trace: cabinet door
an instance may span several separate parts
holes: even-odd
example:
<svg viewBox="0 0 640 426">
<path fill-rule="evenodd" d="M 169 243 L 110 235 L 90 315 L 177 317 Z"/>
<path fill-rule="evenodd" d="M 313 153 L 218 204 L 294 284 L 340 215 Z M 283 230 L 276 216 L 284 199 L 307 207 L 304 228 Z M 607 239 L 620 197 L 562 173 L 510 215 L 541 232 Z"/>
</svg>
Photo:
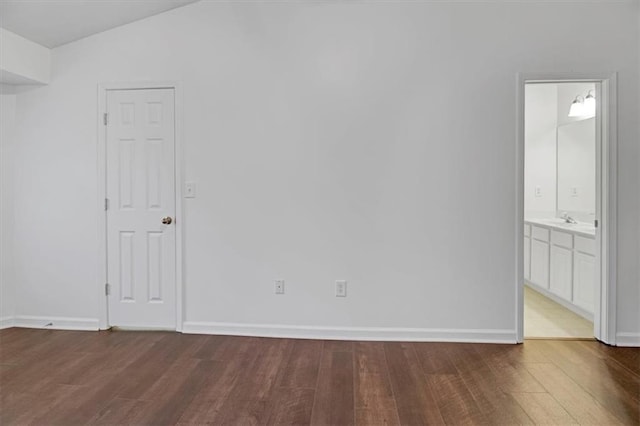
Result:
<svg viewBox="0 0 640 426">
<path fill-rule="evenodd" d="M 530 275 L 530 281 L 535 284 L 542 287 L 547 288 L 549 287 L 549 244 L 535 239 L 531 239 L 531 246 Z"/>
<path fill-rule="evenodd" d="M 573 254 L 572 250 L 553 245 L 551 246 L 550 277 L 550 291 L 567 300 L 568 301 L 572 301 L 572 296 Z"/>
<path fill-rule="evenodd" d="M 596 283 L 595 270 L 595 257 L 578 252 L 576 252 L 574 262 L 573 303 L 577 305 L 591 313 L 594 313 L 595 281 Z"/>
<path fill-rule="evenodd" d="M 531 261 L 530 263 L 531 257 L 531 240 L 529 237 L 525 237 L 524 240 L 524 279 L 528 281 L 530 280 L 530 267 Z"/>
</svg>

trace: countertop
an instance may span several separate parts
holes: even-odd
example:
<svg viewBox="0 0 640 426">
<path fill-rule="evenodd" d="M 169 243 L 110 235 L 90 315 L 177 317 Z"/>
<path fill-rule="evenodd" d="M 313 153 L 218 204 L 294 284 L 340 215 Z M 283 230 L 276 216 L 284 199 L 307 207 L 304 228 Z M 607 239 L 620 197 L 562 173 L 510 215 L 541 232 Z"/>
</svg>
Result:
<svg viewBox="0 0 640 426">
<path fill-rule="evenodd" d="M 595 238 L 596 229 L 593 224 L 583 222 L 579 222 L 576 224 L 566 223 L 563 219 L 557 218 L 537 219 L 525 218 L 525 223 L 550 229 L 555 229 L 560 231 L 573 233 L 588 238 Z"/>
</svg>

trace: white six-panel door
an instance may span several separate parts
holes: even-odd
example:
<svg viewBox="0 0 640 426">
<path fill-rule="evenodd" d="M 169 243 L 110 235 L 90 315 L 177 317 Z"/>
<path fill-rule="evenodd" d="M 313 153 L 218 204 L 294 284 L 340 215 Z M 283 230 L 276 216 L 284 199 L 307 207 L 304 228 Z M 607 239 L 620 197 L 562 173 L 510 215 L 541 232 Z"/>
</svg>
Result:
<svg viewBox="0 0 640 426">
<path fill-rule="evenodd" d="M 174 89 L 149 89 L 145 90 L 107 90 L 106 160 L 107 232 L 107 270 L 109 287 L 108 302 L 109 326 L 176 329 L 176 279 L 175 180 Z"/>
</svg>

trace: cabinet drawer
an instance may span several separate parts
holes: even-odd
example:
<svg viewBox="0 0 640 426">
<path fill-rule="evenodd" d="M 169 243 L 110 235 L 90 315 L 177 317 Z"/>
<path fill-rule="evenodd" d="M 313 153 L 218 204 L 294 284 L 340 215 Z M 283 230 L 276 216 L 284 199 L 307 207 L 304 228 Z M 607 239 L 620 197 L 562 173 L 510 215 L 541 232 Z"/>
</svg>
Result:
<svg viewBox="0 0 640 426">
<path fill-rule="evenodd" d="M 573 236 L 574 235 L 554 230 L 551 230 L 551 242 L 555 245 L 571 249 L 573 248 Z"/>
<path fill-rule="evenodd" d="M 527 224 L 525 224 L 524 227 L 524 236 L 529 237 L 531 236 L 531 225 Z"/>
<path fill-rule="evenodd" d="M 549 242 L 549 230 L 545 228 L 541 228 L 534 226 L 532 226 L 531 233 L 533 238 L 542 241 Z"/>
<path fill-rule="evenodd" d="M 595 239 L 586 238 L 576 235 L 575 238 L 575 249 L 580 252 L 595 256 L 596 252 L 596 246 Z"/>
</svg>

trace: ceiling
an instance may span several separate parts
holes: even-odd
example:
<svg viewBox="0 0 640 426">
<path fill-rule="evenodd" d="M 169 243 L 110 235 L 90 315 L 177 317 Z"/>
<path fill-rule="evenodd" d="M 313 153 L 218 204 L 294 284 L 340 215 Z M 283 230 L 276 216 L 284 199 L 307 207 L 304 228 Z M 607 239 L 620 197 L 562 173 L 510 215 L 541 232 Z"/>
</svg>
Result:
<svg viewBox="0 0 640 426">
<path fill-rule="evenodd" d="M 116 27 L 198 1 L 199 0 L 0 0 L 0 27 L 47 47 L 52 48 Z"/>
</svg>

